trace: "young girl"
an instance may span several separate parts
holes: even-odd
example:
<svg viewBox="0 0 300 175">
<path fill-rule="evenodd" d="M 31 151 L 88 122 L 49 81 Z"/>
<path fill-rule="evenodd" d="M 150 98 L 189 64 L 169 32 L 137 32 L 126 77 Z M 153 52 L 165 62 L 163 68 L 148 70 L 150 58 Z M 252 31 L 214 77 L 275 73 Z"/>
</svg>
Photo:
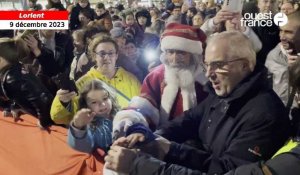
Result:
<svg viewBox="0 0 300 175">
<path fill-rule="evenodd" d="M 113 117 L 120 108 L 115 97 L 113 89 L 100 80 L 93 80 L 89 83 L 88 83 L 80 94 L 79 99 L 79 103 L 80 109 L 75 115 L 75 116 L 70 124 L 68 135 L 68 142 L 71 147 L 77 150 L 84 152 L 89 153 L 93 152 L 96 148 L 100 148 L 107 151 L 112 142 L 112 123 Z"/>
<path fill-rule="evenodd" d="M 92 80 L 84 89 L 80 94 L 79 99 L 79 104 L 81 109 L 76 113 L 74 118 L 71 122 L 70 127 L 68 133 L 68 142 L 71 147 L 79 151 L 88 153 L 92 153 L 96 148 L 102 148 L 106 153 L 109 149 L 109 147 L 112 143 L 112 123 L 113 117 L 120 109 L 117 103 L 114 91 L 107 85 L 103 82 L 99 80 Z M 154 136 L 151 135 L 152 132 L 146 128 L 146 126 L 141 123 L 132 124 L 132 126 L 130 126 L 127 133 L 128 137 L 121 139 L 123 141 L 118 141 L 116 144 L 128 147 L 130 148 L 138 142 L 143 142 L 151 140 L 154 140 Z M 106 172 L 103 174 L 117 175 L 118 173 L 109 170 L 104 167 L 103 171 Z"/>
</svg>

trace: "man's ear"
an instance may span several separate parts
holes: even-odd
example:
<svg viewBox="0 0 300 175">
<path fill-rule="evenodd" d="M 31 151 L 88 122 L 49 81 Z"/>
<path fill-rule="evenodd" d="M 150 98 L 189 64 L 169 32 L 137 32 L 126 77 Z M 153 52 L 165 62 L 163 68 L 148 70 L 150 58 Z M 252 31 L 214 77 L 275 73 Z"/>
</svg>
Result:
<svg viewBox="0 0 300 175">
<path fill-rule="evenodd" d="M 242 68 L 243 70 L 247 70 L 250 69 L 249 62 L 247 61 L 242 61 L 241 65 L 242 63 Z"/>
</svg>

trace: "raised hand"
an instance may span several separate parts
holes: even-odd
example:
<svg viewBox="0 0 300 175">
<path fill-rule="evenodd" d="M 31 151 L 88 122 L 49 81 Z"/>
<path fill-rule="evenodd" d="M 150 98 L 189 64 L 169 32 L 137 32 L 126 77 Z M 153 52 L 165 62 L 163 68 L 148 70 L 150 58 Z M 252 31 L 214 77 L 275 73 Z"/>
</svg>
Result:
<svg viewBox="0 0 300 175">
<path fill-rule="evenodd" d="M 38 42 L 34 36 L 30 34 L 28 34 L 24 39 L 26 43 L 30 49 L 34 54 L 36 57 L 40 55 L 41 53 L 41 51 L 38 46 Z"/>
<path fill-rule="evenodd" d="M 298 54 L 294 55 L 296 54 L 292 54 L 293 50 L 291 49 L 289 50 L 287 50 L 287 55 L 288 53 L 287 57 L 289 66 L 290 66 L 296 62 L 296 61 L 300 59 L 300 55 Z"/>
<path fill-rule="evenodd" d="M 225 22 L 227 20 L 232 20 L 238 13 L 236 12 L 232 12 L 227 10 L 221 9 L 222 10 L 218 11 L 216 15 L 213 19 L 213 23 L 216 25 L 217 25 L 222 22 Z"/>
<path fill-rule="evenodd" d="M 76 95 L 76 92 L 75 91 L 69 92 L 68 90 L 64 90 L 60 89 L 56 92 L 58 93 L 56 94 L 61 102 L 66 103 L 70 102 Z"/>
<path fill-rule="evenodd" d="M 84 108 L 80 110 L 75 114 L 75 115 L 72 123 L 74 127 L 78 129 L 82 129 L 83 128 L 93 120 L 96 115 L 96 113 L 91 111 L 90 109 Z"/>
</svg>

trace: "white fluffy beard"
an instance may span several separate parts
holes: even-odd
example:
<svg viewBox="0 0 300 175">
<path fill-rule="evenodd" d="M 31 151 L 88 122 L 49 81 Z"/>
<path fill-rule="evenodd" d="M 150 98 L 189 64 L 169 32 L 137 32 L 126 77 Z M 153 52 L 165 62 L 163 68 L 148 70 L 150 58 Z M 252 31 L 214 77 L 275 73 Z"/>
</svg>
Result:
<svg viewBox="0 0 300 175">
<path fill-rule="evenodd" d="M 164 78 L 166 85 L 163 91 L 161 100 L 160 115 L 160 122 L 163 124 L 167 122 L 176 97 L 179 89 L 180 88 L 183 101 L 183 109 L 184 111 L 189 109 L 197 105 L 196 93 L 195 88 L 195 78 L 197 75 L 199 65 L 198 67 L 196 64 L 192 64 L 189 66 L 182 68 L 177 68 L 169 66 L 168 64 L 164 62 L 165 66 L 165 71 Z"/>
<path fill-rule="evenodd" d="M 185 88 L 191 85 L 192 84 L 194 84 L 195 78 L 195 73 L 194 75 L 195 69 L 195 65 L 191 65 L 187 67 L 183 68 L 178 68 L 172 67 L 166 64 L 165 65 L 165 82 L 167 85 L 170 84 L 173 86 L 175 86 L 178 88 Z"/>
<path fill-rule="evenodd" d="M 200 61 L 201 63 L 201 56 L 195 55 L 193 55 L 191 59 L 191 63 L 189 66 L 181 67 L 173 67 L 169 65 L 165 58 L 165 54 L 163 53 L 162 53 L 160 58 L 161 62 L 165 65 L 165 74 L 164 76 L 166 84 L 171 84 L 175 86 L 177 86 L 177 88 L 184 88 L 189 86 L 192 84 L 194 84 L 196 76 L 197 76 L 200 74 L 201 70 Z"/>
</svg>

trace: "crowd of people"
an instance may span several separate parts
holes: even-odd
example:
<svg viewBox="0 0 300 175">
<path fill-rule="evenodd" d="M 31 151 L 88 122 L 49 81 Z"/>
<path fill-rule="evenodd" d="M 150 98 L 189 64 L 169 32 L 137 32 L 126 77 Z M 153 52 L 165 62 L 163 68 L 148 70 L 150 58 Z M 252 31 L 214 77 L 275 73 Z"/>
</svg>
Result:
<svg viewBox="0 0 300 175">
<path fill-rule="evenodd" d="M 38 118 L 38 125 L 42 132 L 53 125 L 59 125 L 68 129 L 68 145 L 81 152 L 92 153 L 99 148 L 105 151 L 105 174 L 193 174 L 239 175 L 300 174 L 300 16 L 299 3 L 291 1 L 260 0 L 244 4 L 242 11 L 234 12 L 227 9 L 213 0 L 195 2 L 191 1 L 171 1 L 148 8 L 138 6 L 134 3 L 126 9 L 120 4 L 115 7 L 106 8 L 104 3 L 99 2 L 93 7 L 88 0 L 79 0 L 65 7 L 60 0 L 48 0 L 47 10 L 67 10 L 69 14 L 69 30 L 58 31 L 50 30 L 0 31 L 0 76 L 1 80 L 0 103 L 4 116 L 11 116 L 17 121 L 23 113 L 30 114 Z M 278 12 L 286 13 L 288 20 L 287 24 L 279 27 L 272 21 L 272 26 L 244 26 L 240 21 L 245 13 L 270 13 L 274 15 Z M 36 0 L 29 0 L 29 10 L 43 10 Z"/>
</svg>

